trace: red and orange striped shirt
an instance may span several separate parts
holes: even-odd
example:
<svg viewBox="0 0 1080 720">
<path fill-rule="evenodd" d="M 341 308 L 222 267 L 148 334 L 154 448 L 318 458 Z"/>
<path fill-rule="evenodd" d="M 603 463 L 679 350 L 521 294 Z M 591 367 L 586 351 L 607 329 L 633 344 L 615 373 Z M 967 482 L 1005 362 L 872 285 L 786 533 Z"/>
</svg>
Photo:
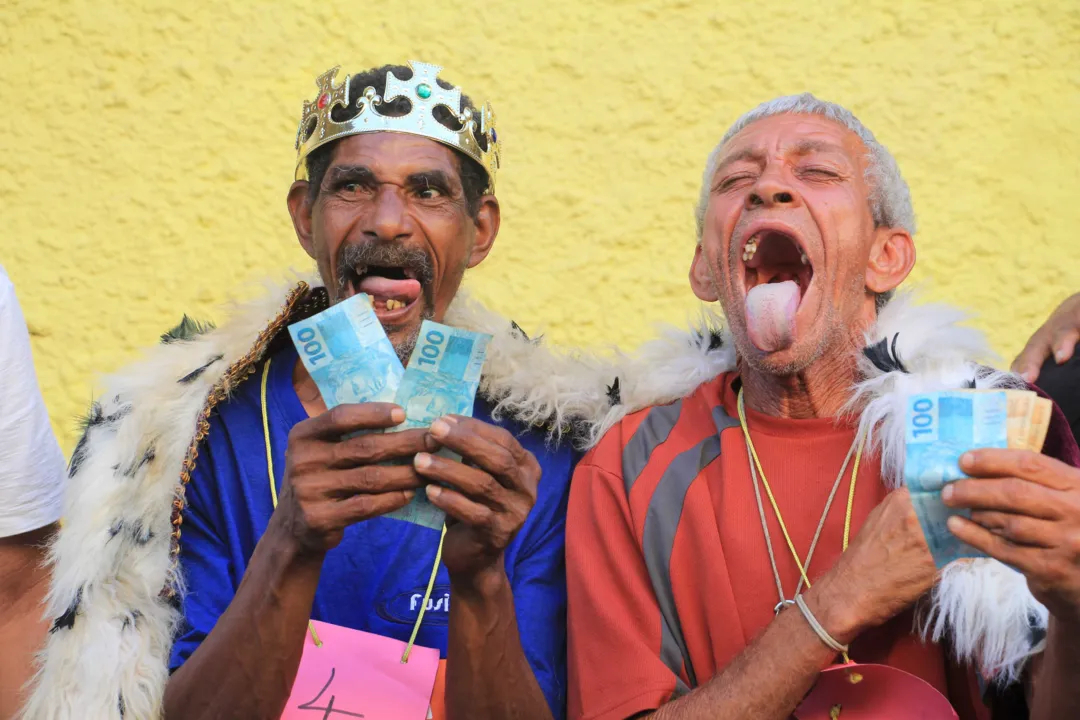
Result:
<svg viewBox="0 0 1080 720">
<path fill-rule="evenodd" d="M 778 598 L 753 491 L 747 450 L 737 419 L 737 375 L 724 373 L 671 405 L 652 407 L 626 417 L 579 463 L 572 482 L 567 526 L 569 718 L 592 720 L 619 720 L 656 708 L 721 671 L 772 620 Z M 747 409 L 748 425 L 764 469 L 797 550 L 805 557 L 832 485 L 855 436 L 855 426 L 830 419 L 792 420 L 765 416 Z M 963 719 L 989 717 L 979 697 L 973 672 L 951 661 L 943 647 L 924 643 L 914 634 L 910 611 L 854 641 L 850 654 L 854 661 L 889 664 L 922 678 L 948 697 Z M 831 568 L 841 553 L 847 479 L 827 517 L 808 575 L 813 580 Z M 878 457 L 866 457 L 861 465 L 854 499 L 852 537 L 885 494 Z M 800 575 L 767 500 L 765 511 L 786 596 L 793 596 Z"/>
</svg>

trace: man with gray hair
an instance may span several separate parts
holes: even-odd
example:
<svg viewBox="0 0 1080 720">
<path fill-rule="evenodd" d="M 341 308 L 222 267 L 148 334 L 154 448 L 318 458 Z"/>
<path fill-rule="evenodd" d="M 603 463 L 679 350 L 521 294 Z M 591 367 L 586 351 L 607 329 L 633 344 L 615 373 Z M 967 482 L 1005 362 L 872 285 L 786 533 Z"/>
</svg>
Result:
<svg viewBox="0 0 1080 720">
<path fill-rule="evenodd" d="M 608 431 L 574 471 L 567 524 L 569 717 L 593 720 L 707 718 L 966 717 L 1078 717 L 1080 708 L 1080 454 L 1056 408 L 1043 452 L 987 448 L 962 455 L 959 466 L 971 479 L 951 483 L 942 494 L 945 505 L 971 510 L 969 519 L 951 518 L 948 530 L 989 557 L 936 569 L 903 481 L 904 409 L 910 394 L 955 389 L 1020 387 L 1021 379 L 976 363 L 988 348 L 979 332 L 956 325 L 962 314 L 944 307 L 914 305 L 909 295 L 891 296 L 915 265 L 915 224 L 909 191 L 892 156 L 849 110 L 806 94 L 767 102 L 736 121 L 709 158 L 697 211 L 698 241 L 689 276 L 696 296 L 722 305 L 728 330 L 706 328 L 700 333 L 698 377 L 708 378 L 689 393 L 672 392 L 670 402 L 629 414 Z"/>
</svg>

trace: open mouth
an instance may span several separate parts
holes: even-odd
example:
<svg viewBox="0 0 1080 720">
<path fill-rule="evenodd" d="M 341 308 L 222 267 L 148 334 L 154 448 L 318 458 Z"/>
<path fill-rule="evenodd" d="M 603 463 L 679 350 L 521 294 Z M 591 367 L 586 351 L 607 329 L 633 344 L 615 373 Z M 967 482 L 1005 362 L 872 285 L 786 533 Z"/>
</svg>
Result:
<svg viewBox="0 0 1080 720">
<path fill-rule="evenodd" d="M 813 280 L 813 266 L 803 246 L 794 232 L 773 226 L 750 231 L 742 247 L 742 260 L 748 337 L 755 347 L 767 353 L 784 350 L 794 344 L 797 325 L 796 319 Z"/>
<path fill-rule="evenodd" d="M 742 257 L 745 273 L 745 288 L 747 292 L 760 285 L 793 281 L 798 285 L 800 298 L 805 295 L 813 276 L 813 267 L 806 253 L 795 237 L 781 230 L 770 229 L 757 232 L 748 238 L 743 246 Z"/>
<path fill-rule="evenodd" d="M 348 284 L 354 293 L 365 293 L 370 296 L 377 315 L 382 319 L 394 319 L 405 316 L 417 303 L 422 294 L 422 287 L 415 271 L 407 267 L 370 265 L 372 266 L 355 266 L 348 269 L 347 274 Z"/>
</svg>

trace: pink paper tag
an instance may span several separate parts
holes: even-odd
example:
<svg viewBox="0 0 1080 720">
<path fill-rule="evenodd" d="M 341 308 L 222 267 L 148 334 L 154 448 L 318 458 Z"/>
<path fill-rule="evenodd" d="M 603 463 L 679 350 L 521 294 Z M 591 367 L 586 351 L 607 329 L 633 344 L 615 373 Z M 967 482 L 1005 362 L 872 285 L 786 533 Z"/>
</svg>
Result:
<svg viewBox="0 0 1080 720">
<path fill-rule="evenodd" d="M 344 720 L 348 718 L 364 718 L 368 720 L 426 720 L 439 661 L 439 651 L 414 645 L 407 663 L 400 662 L 407 643 L 378 635 L 312 620 L 322 645 L 318 647 L 307 632 L 301 662 L 282 720 Z"/>
</svg>

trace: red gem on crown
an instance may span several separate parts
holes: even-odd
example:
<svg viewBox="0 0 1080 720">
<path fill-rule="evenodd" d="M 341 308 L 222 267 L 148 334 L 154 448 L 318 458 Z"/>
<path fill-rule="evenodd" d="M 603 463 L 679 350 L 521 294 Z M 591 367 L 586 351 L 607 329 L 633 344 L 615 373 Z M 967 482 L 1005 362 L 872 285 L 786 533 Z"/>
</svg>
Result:
<svg viewBox="0 0 1080 720">
<path fill-rule="evenodd" d="M 324 93 L 319 97 L 317 101 L 317 105 L 320 110 L 325 108 L 329 104 L 330 98 L 330 93 Z"/>
</svg>

